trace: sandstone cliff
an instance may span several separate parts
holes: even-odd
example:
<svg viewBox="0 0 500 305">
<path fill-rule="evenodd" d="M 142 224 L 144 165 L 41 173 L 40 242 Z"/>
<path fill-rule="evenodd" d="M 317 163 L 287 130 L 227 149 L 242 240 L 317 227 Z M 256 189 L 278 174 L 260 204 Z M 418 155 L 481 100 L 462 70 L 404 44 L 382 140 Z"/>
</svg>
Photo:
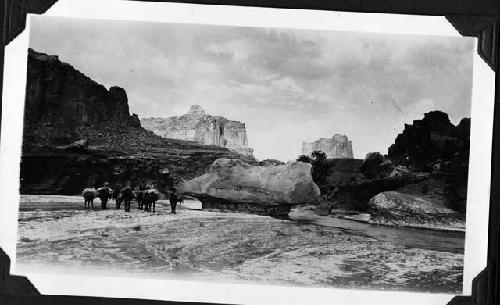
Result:
<svg viewBox="0 0 500 305">
<path fill-rule="evenodd" d="M 331 138 L 321 138 L 311 143 L 303 142 L 302 149 L 302 154 L 308 156 L 314 151 L 321 151 L 325 153 L 329 159 L 353 159 L 352 142 L 348 140 L 347 136 L 343 135 L 336 134 Z"/>
<path fill-rule="evenodd" d="M 245 123 L 229 120 L 223 117 L 217 116 L 207 115 L 200 105 L 192 105 L 188 113 L 178 117 L 177 116 L 165 118 L 147 118 L 141 119 L 142 126 L 147 129 L 165 138 L 193 141 L 205 145 L 214 145 L 232 150 L 247 156 L 252 156 L 253 151 L 248 145 Z"/>
<path fill-rule="evenodd" d="M 72 141 L 74 137 L 70 136 L 74 129 L 80 126 L 100 126 L 141 127 L 137 115 L 130 115 L 126 91 L 119 87 L 112 87 L 108 89 L 92 80 L 68 64 L 60 61 L 57 56 L 48 55 L 29 49 L 24 124 L 25 139 L 29 139 L 27 145 L 38 143 L 46 145 L 53 141 L 63 143 Z M 46 137 L 38 138 L 29 138 L 39 136 L 36 132 L 40 126 L 54 127 Z"/>
<path fill-rule="evenodd" d="M 21 161 L 21 193 L 30 194 L 79 194 L 84 187 L 101 185 L 105 181 L 110 182 L 112 187 L 117 188 L 128 183 L 135 185 L 141 182 L 154 183 L 160 188 L 165 189 L 182 180 L 191 179 L 203 174 L 217 158 L 241 158 L 254 163 L 253 157 L 248 159 L 228 149 L 213 145 L 201 145 L 197 143 L 163 138 L 141 127 L 138 115 L 130 115 L 126 91 L 115 86 L 109 90 L 76 70 L 71 65 L 62 62 L 55 56 L 46 55 L 30 50 L 28 60 L 25 115 L 24 120 L 23 149 Z"/>
</svg>

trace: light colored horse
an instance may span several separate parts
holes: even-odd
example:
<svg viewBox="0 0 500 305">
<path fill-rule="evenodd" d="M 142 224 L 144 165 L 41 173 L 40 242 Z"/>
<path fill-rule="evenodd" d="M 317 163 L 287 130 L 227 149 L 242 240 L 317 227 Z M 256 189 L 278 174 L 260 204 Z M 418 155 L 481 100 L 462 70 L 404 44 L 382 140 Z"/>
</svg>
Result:
<svg viewBox="0 0 500 305">
<path fill-rule="evenodd" d="M 90 208 L 90 206 L 92 206 L 92 210 L 94 209 L 93 204 L 94 199 L 97 197 L 97 190 L 94 188 L 86 188 L 82 191 L 82 195 L 85 201 L 84 206 L 85 209 Z"/>
</svg>

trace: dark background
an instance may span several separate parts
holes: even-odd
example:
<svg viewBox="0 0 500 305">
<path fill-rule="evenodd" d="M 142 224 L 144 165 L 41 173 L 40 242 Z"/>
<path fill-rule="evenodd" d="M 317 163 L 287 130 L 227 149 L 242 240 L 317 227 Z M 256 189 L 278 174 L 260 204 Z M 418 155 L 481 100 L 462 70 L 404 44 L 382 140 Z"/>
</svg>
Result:
<svg viewBox="0 0 500 305">
<path fill-rule="evenodd" d="M 500 1 L 496 0 L 253 0 L 202 0 L 184 1 L 180 0 L 176 2 L 205 4 L 251 6 L 306 9 L 346 11 L 355 12 L 445 16 L 462 35 L 479 37 L 478 53 L 494 71 L 498 71 L 499 65 Z M 500 105 L 500 79 L 496 74 L 495 87 L 495 108 L 494 119 L 491 187 L 490 202 L 488 256 L 488 266 L 474 279 L 472 296 L 457 296 L 448 304 L 482 304 L 495 305 L 500 304 L 500 276 L 498 259 L 500 222 Z M 9 275 L 10 259 L 0 248 L 0 304 L 48 304 L 69 304 L 73 305 L 86 304 L 179 304 L 179 302 L 169 302 L 148 300 L 66 296 L 45 296 L 40 294 L 27 278 Z M 0 0 L 0 80 L 3 85 L 4 47 L 25 29 L 26 13 L 42 14 L 58 0 Z M 0 105 L 1 101 L 2 86 L 0 86 Z M 147 1 L 151 2 L 170 2 L 168 1 Z"/>
</svg>

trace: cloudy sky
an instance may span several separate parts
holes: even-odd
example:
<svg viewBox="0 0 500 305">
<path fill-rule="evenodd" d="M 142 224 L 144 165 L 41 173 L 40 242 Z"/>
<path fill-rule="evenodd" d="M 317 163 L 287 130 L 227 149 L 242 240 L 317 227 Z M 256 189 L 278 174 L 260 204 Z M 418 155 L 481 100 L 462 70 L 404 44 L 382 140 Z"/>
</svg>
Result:
<svg viewBox="0 0 500 305">
<path fill-rule="evenodd" d="M 461 118 L 470 116 L 470 104 L 472 85 L 472 60 L 474 44 L 472 39 L 459 37 L 426 36 L 261 28 L 111 21 L 95 21 L 49 17 L 34 17 L 31 22 L 30 47 L 37 51 L 55 55 L 106 87 L 119 86 L 126 89 L 131 111 L 142 117 L 164 117 L 185 114 L 191 104 L 199 104 L 210 114 L 219 115 L 246 123 L 249 146 L 254 148 L 256 158 L 294 159 L 300 154 L 302 141 L 311 141 L 338 133 L 347 135 L 352 142 L 355 157 L 363 159 L 367 152 L 378 151 L 385 153 L 405 124 L 423 117 L 424 113 L 433 110 L 441 110 L 448 113 L 453 123 L 457 124 Z"/>
</svg>

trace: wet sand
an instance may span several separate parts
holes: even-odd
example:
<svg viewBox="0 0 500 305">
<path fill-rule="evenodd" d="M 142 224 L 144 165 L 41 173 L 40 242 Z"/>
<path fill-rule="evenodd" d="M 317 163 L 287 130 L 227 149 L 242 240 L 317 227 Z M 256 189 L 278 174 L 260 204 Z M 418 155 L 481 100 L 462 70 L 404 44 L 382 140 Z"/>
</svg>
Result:
<svg viewBox="0 0 500 305">
<path fill-rule="evenodd" d="M 430 231 L 414 229 L 409 233 L 396 228 L 380 228 L 366 224 L 364 228 L 348 220 L 329 222 L 322 218 L 317 219 L 301 209 L 292 211 L 292 220 L 280 220 L 265 216 L 235 213 L 199 211 L 199 203 L 187 201 L 179 207 L 179 214 L 172 215 L 166 201 L 158 201 L 156 214 L 138 210 L 134 202 L 130 213 L 114 209 L 114 202 L 108 203 L 109 210 L 99 210 L 99 200 L 95 200 L 96 211 L 84 210 L 81 198 L 68 196 L 23 196 L 19 216 L 17 259 L 17 271 L 65 272 L 69 270 L 88 273 L 159 278 L 186 278 L 194 280 L 250 282 L 264 284 L 304 285 L 308 286 L 460 293 L 462 288 L 463 258 L 463 235 L 447 232 L 440 234 Z"/>
</svg>

